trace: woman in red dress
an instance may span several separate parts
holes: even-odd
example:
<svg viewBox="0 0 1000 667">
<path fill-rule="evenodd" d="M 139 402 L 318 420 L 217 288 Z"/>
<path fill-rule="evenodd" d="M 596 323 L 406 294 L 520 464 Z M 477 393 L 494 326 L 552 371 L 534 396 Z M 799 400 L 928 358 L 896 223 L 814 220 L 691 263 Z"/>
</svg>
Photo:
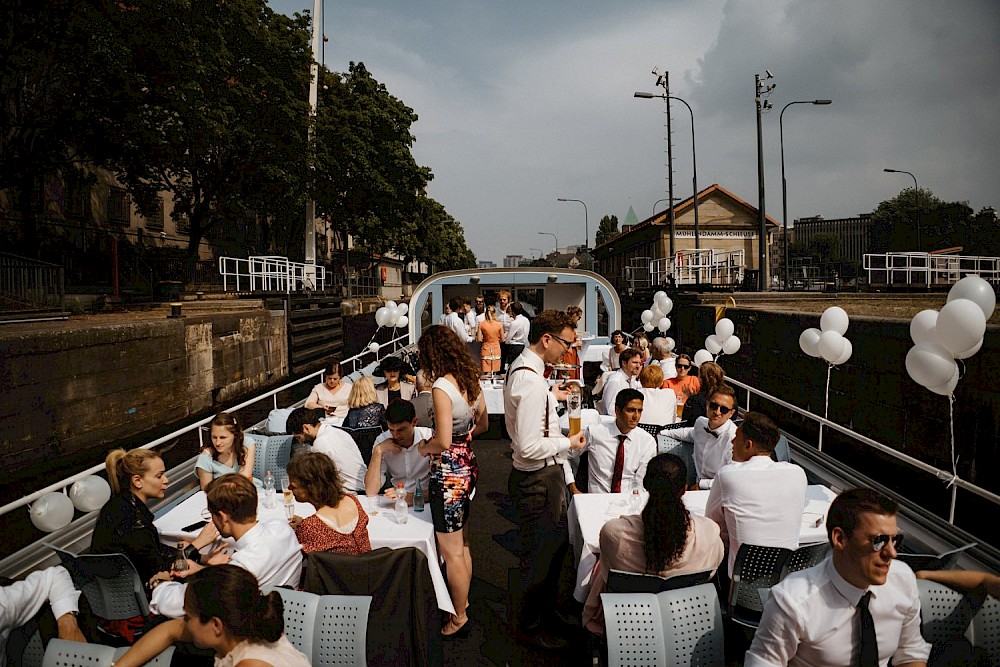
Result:
<svg viewBox="0 0 1000 667">
<path fill-rule="evenodd" d="M 331 459 L 326 454 L 310 452 L 291 458 L 286 470 L 289 480 L 289 487 L 298 502 L 308 502 L 315 506 L 317 513 L 305 519 L 294 517 L 291 521 L 304 553 L 322 551 L 358 555 L 372 550 L 367 529 L 368 517 L 355 495 L 344 493 L 340 481 L 339 474 Z"/>
</svg>

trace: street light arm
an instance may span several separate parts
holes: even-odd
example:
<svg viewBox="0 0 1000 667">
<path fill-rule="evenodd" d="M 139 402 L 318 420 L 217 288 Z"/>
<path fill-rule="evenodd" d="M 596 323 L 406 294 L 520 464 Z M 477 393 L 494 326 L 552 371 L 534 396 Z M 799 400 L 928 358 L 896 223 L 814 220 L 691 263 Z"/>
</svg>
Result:
<svg viewBox="0 0 1000 667">
<path fill-rule="evenodd" d="M 584 247 L 589 249 L 589 214 L 586 203 L 583 201 L 578 199 L 562 198 L 558 198 L 557 201 L 564 202 L 574 202 L 581 203 L 585 210 L 585 242 Z"/>
</svg>

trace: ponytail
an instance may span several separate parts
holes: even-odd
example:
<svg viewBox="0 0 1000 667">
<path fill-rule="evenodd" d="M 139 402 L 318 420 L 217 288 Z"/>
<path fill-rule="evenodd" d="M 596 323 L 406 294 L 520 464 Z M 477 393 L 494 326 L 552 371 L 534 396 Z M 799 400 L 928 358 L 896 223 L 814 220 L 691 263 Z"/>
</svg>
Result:
<svg viewBox="0 0 1000 667">
<path fill-rule="evenodd" d="M 284 632 L 283 603 L 280 594 L 274 591 L 262 596 L 256 577 L 251 573 L 239 566 L 226 564 L 204 568 L 187 579 L 187 586 L 185 594 L 185 607 L 204 623 L 213 618 L 219 618 L 229 636 L 241 641 L 246 640 L 252 643 L 276 642 Z"/>
<path fill-rule="evenodd" d="M 114 449 L 107 455 L 105 463 L 108 476 L 108 481 L 113 493 L 124 493 L 130 491 L 130 480 L 133 475 L 143 475 L 148 467 L 150 460 L 160 458 L 158 454 L 148 449 L 135 449 L 127 452 L 123 449 Z"/>
<path fill-rule="evenodd" d="M 257 607 L 258 607 L 253 635 L 247 637 L 250 641 L 261 640 L 268 642 L 276 642 L 283 633 L 283 600 L 278 592 L 273 591 L 267 594 L 258 596 Z"/>
</svg>

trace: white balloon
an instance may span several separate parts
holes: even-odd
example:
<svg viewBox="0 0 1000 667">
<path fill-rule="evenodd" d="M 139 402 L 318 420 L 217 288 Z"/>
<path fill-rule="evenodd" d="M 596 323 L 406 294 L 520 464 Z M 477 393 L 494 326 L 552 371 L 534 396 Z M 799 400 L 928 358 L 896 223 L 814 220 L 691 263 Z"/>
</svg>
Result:
<svg viewBox="0 0 1000 667">
<path fill-rule="evenodd" d="M 31 505 L 29 511 L 30 518 L 35 527 L 44 532 L 51 532 L 62 528 L 69 524 L 73 517 L 74 509 L 72 501 L 64 494 L 57 492 L 51 492 L 42 496 Z"/>
<path fill-rule="evenodd" d="M 843 354 L 844 348 L 843 342 L 845 339 L 838 331 L 834 330 L 823 331 L 818 342 L 818 348 L 821 355 L 826 361 L 832 363 L 836 360 Z"/>
<path fill-rule="evenodd" d="M 845 335 L 849 325 L 849 318 L 845 310 L 839 307 L 835 306 L 826 309 L 821 317 L 821 325 L 820 327 L 823 332 L 831 331 L 835 331 L 843 336 Z"/>
<path fill-rule="evenodd" d="M 950 290 L 947 298 L 948 302 L 959 299 L 965 299 L 973 301 L 982 309 L 987 320 L 992 316 L 996 305 L 996 295 L 990 283 L 978 276 L 970 275 L 957 282 Z"/>
<path fill-rule="evenodd" d="M 380 344 L 376 342 L 373 342 L 369 344 L 368 349 L 370 352 L 376 353 L 378 352 L 380 348 Z"/>
<path fill-rule="evenodd" d="M 716 335 L 713 334 L 706 337 L 704 345 L 706 350 L 707 350 L 714 355 L 719 354 L 722 350 L 723 346 Z"/>
<path fill-rule="evenodd" d="M 375 313 L 375 320 L 377 325 L 381 327 L 386 325 L 389 317 L 389 310 L 384 306 L 377 309 Z"/>
<path fill-rule="evenodd" d="M 696 366 L 700 366 L 702 364 L 706 362 L 713 361 L 713 355 L 706 349 L 699 349 L 695 354 L 693 361 Z"/>
<path fill-rule="evenodd" d="M 658 291 L 654 294 L 653 301 L 660 310 L 663 311 L 665 310 L 666 301 L 668 300 L 668 296 L 663 290 Z"/>
<path fill-rule="evenodd" d="M 734 354 L 741 348 L 741 342 L 738 336 L 733 335 L 722 344 L 722 349 L 725 355 L 730 355 Z"/>
<path fill-rule="evenodd" d="M 937 344 L 918 344 L 908 351 L 905 361 L 905 367 L 910 377 L 921 386 L 928 387 L 941 386 L 948 382 L 957 371 L 957 365 L 947 349 Z"/>
<path fill-rule="evenodd" d="M 397 305 L 397 311 L 400 316 L 406 315 L 408 311 L 408 303 L 401 303 Z"/>
<path fill-rule="evenodd" d="M 661 332 L 665 333 L 671 326 L 671 322 L 669 318 L 663 317 L 657 322 L 657 327 Z"/>
<path fill-rule="evenodd" d="M 644 324 L 651 322 L 653 319 L 653 314 L 652 310 L 646 309 L 641 314 L 641 322 Z"/>
<path fill-rule="evenodd" d="M 822 332 L 818 329 L 814 328 L 810 328 L 805 330 L 800 334 L 799 343 L 803 352 L 812 357 L 820 357 L 818 345 Z"/>
<path fill-rule="evenodd" d="M 668 352 L 672 352 L 675 348 L 676 345 L 674 340 L 670 337 L 665 337 L 665 340 L 667 348 L 666 348 Z"/>
<path fill-rule="evenodd" d="M 953 353 L 962 352 L 971 348 L 982 338 L 986 329 L 986 318 L 980 306 L 969 299 L 957 299 L 948 302 L 940 311 L 935 328 L 937 342 Z"/>
<path fill-rule="evenodd" d="M 672 311 L 673 305 L 672 300 L 668 297 L 666 297 L 661 307 L 662 312 L 666 315 Z"/>
<path fill-rule="evenodd" d="M 926 343 L 937 343 L 935 328 L 938 317 L 938 311 L 929 309 L 921 311 L 914 316 L 910 324 L 910 330 L 911 338 L 915 344 Z"/>
<path fill-rule="evenodd" d="M 722 318 L 716 324 L 715 333 L 721 344 L 733 334 L 735 328 L 733 322 L 728 318 Z"/>
<path fill-rule="evenodd" d="M 69 496 L 72 503 L 80 512 L 90 512 L 101 508 L 111 498 L 111 489 L 107 481 L 101 477 L 95 475 L 91 475 L 75 482 L 70 489 Z"/>
<path fill-rule="evenodd" d="M 957 367 L 951 379 L 946 383 L 942 385 L 934 387 L 926 387 L 931 391 L 938 394 L 948 396 L 952 394 L 957 386 L 959 379 L 959 371 Z"/>
<path fill-rule="evenodd" d="M 960 352 L 954 353 L 954 359 L 966 359 L 976 354 L 981 348 L 983 344 L 983 339 L 980 339 L 976 345 L 967 350 Z"/>
<path fill-rule="evenodd" d="M 395 326 L 402 328 L 407 326 L 409 321 L 408 316 L 404 315 L 400 315 L 397 320 Z"/>
<path fill-rule="evenodd" d="M 666 315 L 655 305 L 650 309 L 651 315 L 651 322 L 656 323 Z"/>
<path fill-rule="evenodd" d="M 391 310 L 395 310 L 397 306 L 397 302 L 391 300 L 386 302 L 385 307 L 386 307 Z"/>
<path fill-rule="evenodd" d="M 648 333 L 652 331 L 656 328 L 651 322 L 647 322 L 642 325 L 643 330 Z"/>
<path fill-rule="evenodd" d="M 853 348 L 852 344 L 849 339 L 843 337 L 843 351 L 840 357 L 836 360 L 832 362 L 835 365 L 840 365 L 846 363 L 850 358 L 852 356 Z"/>
</svg>

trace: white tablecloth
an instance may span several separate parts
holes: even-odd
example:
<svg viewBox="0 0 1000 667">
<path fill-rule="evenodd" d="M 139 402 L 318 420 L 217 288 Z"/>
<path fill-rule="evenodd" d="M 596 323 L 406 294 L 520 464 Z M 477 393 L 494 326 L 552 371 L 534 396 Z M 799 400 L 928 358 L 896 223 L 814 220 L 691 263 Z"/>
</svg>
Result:
<svg viewBox="0 0 1000 667">
<path fill-rule="evenodd" d="M 489 381 L 482 381 L 482 392 L 486 405 L 488 414 L 494 415 L 498 414 L 501 415 L 504 413 L 503 392 L 503 383 L 495 384 Z"/>
<path fill-rule="evenodd" d="M 570 538 L 575 558 L 578 563 L 574 596 L 579 602 L 584 602 L 589 591 L 591 573 L 599 555 L 599 539 L 600 531 L 608 520 L 622 515 L 639 513 L 642 507 L 632 512 L 627 506 L 629 499 L 627 494 L 595 494 L 575 494 L 569 507 L 568 519 Z M 809 485 L 807 489 L 799 540 L 801 545 L 826 541 L 825 516 L 835 495 L 831 490 L 821 485 Z M 710 490 L 686 491 L 683 497 L 685 506 L 692 514 L 704 516 Z M 641 495 L 640 505 L 644 507 L 647 495 L 644 491 Z"/>
<path fill-rule="evenodd" d="M 387 500 L 380 501 L 377 513 L 373 514 L 370 505 L 374 500 L 361 497 L 361 502 L 369 514 L 368 533 L 373 550 L 384 547 L 392 548 L 417 547 L 426 555 L 430 574 L 432 579 L 439 608 L 454 615 L 455 611 L 440 565 L 429 505 L 423 512 L 409 511 L 410 519 L 404 524 L 398 524 L 392 507 Z M 182 528 L 202 520 L 202 511 L 208 507 L 204 492 L 199 490 L 153 522 L 166 541 L 189 540 L 196 536 L 197 532 L 185 532 Z M 278 493 L 275 499 L 275 507 L 270 509 L 263 508 L 263 498 L 258 503 L 258 520 L 285 520 L 282 494 Z M 304 518 L 315 513 L 314 507 L 310 504 L 295 502 L 295 514 Z"/>
</svg>

